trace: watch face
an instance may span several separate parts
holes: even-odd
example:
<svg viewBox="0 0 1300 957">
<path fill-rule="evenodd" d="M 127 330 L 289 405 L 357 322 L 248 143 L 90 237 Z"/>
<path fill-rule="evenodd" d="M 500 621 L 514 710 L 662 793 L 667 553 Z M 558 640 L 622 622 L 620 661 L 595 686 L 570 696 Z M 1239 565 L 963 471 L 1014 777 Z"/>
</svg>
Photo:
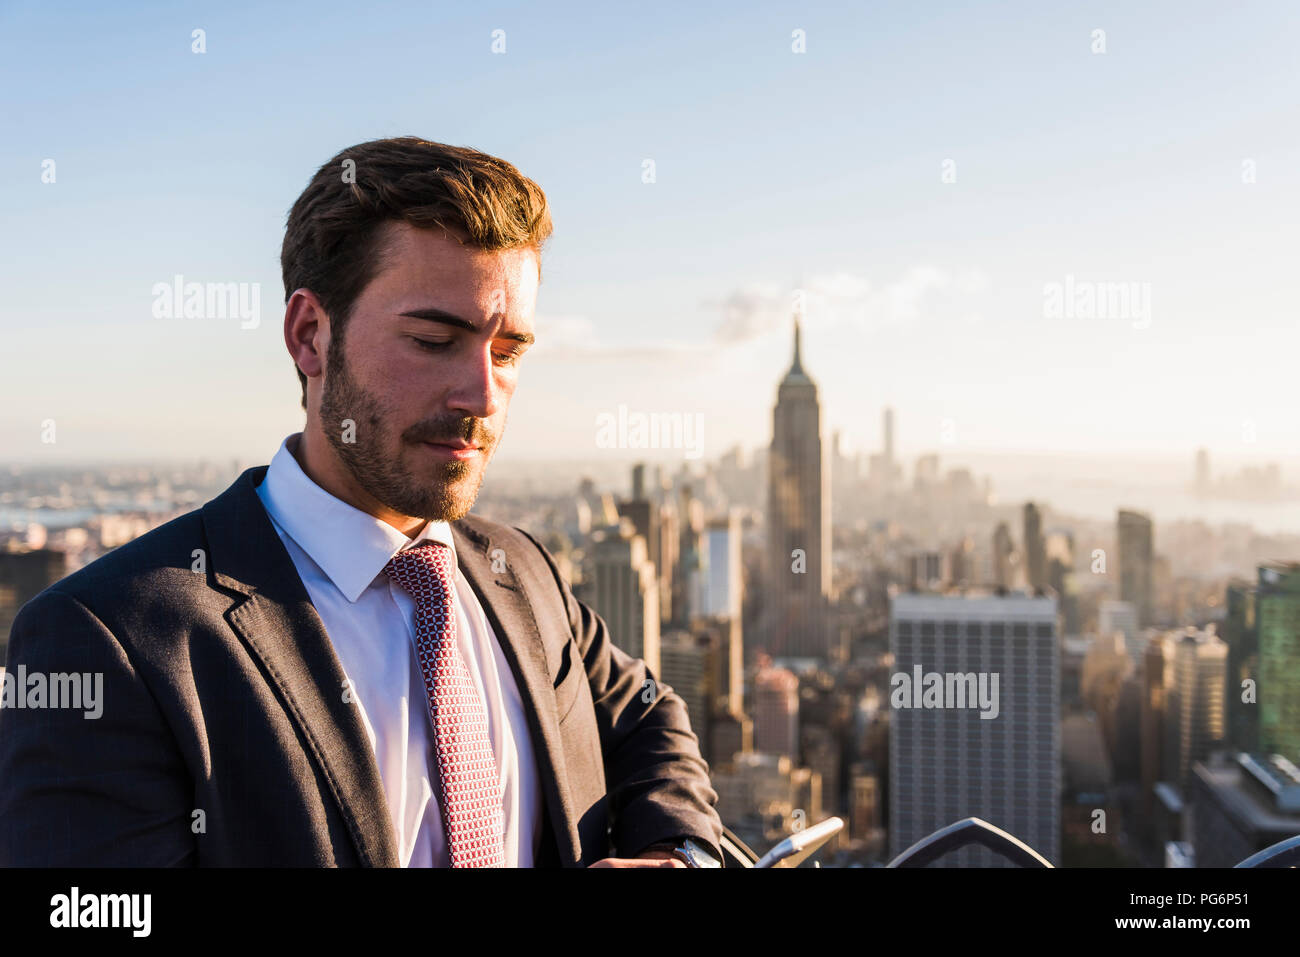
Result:
<svg viewBox="0 0 1300 957">
<path fill-rule="evenodd" d="M 705 850 L 695 841 L 688 839 L 684 841 L 683 848 L 692 866 L 698 868 L 718 868 L 722 865 L 712 854 Z"/>
</svg>

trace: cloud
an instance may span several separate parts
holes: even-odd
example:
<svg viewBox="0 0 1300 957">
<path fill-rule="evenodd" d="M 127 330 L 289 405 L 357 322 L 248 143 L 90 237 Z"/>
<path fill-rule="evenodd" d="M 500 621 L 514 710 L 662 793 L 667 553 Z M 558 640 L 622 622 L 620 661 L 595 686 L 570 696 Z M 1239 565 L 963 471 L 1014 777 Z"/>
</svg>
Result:
<svg viewBox="0 0 1300 957">
<path fill-rule="evenodd" d="M 714 336 L 720 344 L 740 344 L 787 327 L 798 307 L 805 322 L 813 326 L 847 325 L 860 329 L 872 329 L 930 319 L 943 320 L 979 321 L 972 301 L 985 295 L 992 286 L 987 276 L 978 269 L 951 271 L 930 265 L 916 265 L 888 282 L 873 281 L 867 277 L 845 272 L 815 275 L 804 280 L 798 300 L 794 289 L 774 283 L 757 283 L 734 291 L 714 305 L 722 315 Z"/>
<path fill-rule="evenodd" d="M 773 283 L 764 283 L 732 291 L 721 301 L 705 303 L 717 308 L 722 318 L 715 332 L 715 339 L 724 342 L 737 343 L 763 337 L 784 321 L 789 321 L 793 304 L 790 288 Z"/>
<path fill-rule="evenodd" d="M 686 359 L 716 355 L 719 347 L 739 346 L 786 328 L 798 309 L 809 327 L 833 327 L 845 325 L 864 331 L 922 321 L 980 322 L 982 314 L 977 307 L 992 286 L 988 276 L 978 269 L 950 270 L 920 263 L 885 283 L 845 271 L 809 276 L 798 291 L 778 282 L 758 282 L 734 289 L 719 300 L 706 300 L 704 305 L 719 315 L 712 334 L 695 341 L 658 340 L 613 346 L 601 341 L 595 323 L 583 316 L 538 316 L 538 342 L 534 352 L 555 358 Z"/>
</svg>

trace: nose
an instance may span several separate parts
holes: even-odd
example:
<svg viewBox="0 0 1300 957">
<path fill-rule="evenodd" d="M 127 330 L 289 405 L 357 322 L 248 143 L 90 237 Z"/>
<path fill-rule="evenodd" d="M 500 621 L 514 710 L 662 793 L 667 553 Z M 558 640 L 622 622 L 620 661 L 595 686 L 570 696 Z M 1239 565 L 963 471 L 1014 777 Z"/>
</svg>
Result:
<svg viewBox="0 0 1300 957">
<path fill-rule="evenodd" d="M 456 363 L 452 374 L 455 380 L 449 394 L 448 407 L 469 416 L 481 419 L 490 418 L 499 412 L 505 400 L 504 392 L 498 383 L 492 353 L 492 342 L 482 346 L 478 344 Z"/>
</svg>

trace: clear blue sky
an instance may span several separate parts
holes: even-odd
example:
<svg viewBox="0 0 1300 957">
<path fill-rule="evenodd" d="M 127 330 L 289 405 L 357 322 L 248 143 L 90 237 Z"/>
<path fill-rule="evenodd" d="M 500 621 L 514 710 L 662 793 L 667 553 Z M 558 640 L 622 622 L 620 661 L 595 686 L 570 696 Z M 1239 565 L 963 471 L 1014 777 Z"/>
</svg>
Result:
<svg viewBox="0 0 1300 957">
<path fill-rule="evenodd" d="M 1299 352 L 1300 30 L 1293 3 L 1010 3 L 653 5 L 367 3 L 0 4 L 0 281 L 0 459 L 206 456 L 267 461 L 282 437 L 301 426 L 297 381 L 282 342 L 278 254 L 286 212 L 314 170 L 342 147 L 370 138 L 411 133 L 504 156 L 546 189 L 555 222 L 537 314 L 538 348 L 526 359 L 500 457 L 595 455 L 595 416 L 618 409 L 704 413 L 708 452 L 767 441 L 776 383 L 789 359 L 789 293 L 800 282 L 809 291 L 804 363 L 821 385 L 827 421 L 850 449 L 877 446 L 883 404 L 897 408 L 901 452 L 1031 450 L 1187 456 L 1204 443 L 1219 460 L 1288 458 L 1300 450 L 1295 358 Z M 261 283 L 262 321 L 153 319 L 151 286 L 178 273 L 193 281 Z M 1150 284 L 1151 322 L 1044 319 L 1043 287 L 1066 277 Z M 40 444 L 42 420 L 56 420 L 57 446 Z M 207 53 L 191 53 L 193 29 L 206 30 Z M 491 53 L 492 30 L 505 30 L 507 53 Z M 806 30 L 807 53 L 791 53 L 794 29 Z M 657 183 L 640 182 L 644 159 L 655 160 Z M 1091 53 L 1093 29 L 1105 30 L 1106 53 Z M 43 160 L 56 161 L 56 183 L 41 182 Z M 956 162 L 956 183 L 940 180 L 946 159 Z M 1242 183 L 1243 161 L 1254 161 L 1257 182 Z"/>
</svg>

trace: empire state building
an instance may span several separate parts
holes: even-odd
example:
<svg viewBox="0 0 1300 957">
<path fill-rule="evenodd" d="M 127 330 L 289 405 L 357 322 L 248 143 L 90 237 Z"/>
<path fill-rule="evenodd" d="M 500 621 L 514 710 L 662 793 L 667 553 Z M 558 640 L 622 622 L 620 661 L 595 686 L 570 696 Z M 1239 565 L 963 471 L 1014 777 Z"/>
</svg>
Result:
<svg viewBox="0 0 1300 957">
<path fill-rule="evenodd" d="M 827 605 L 830 592 L 830 482 L 823 456 L 818 388 L 801 366 L 800 322 L 795 319 L 793 363 L 779 385 L 773 416 L 773 436 L 769 459 L 769 497 L 767 521 L 767 641 L 770 653 L 779 657 L 827 658 Z"/>
</svg>

